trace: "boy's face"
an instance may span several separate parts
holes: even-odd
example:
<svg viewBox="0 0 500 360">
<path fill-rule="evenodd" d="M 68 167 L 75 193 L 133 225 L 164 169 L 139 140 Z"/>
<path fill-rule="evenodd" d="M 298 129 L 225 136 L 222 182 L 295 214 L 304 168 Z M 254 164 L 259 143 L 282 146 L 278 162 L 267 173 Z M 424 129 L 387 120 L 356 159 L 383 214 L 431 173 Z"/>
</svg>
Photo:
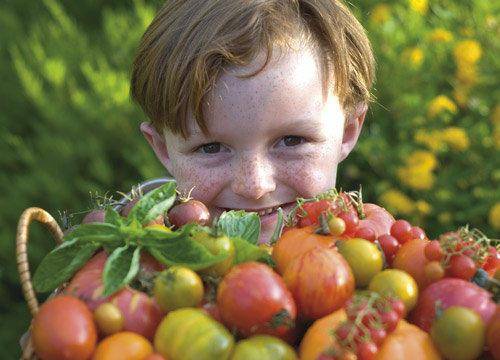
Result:
<svg viewBox="0 0 500 360">
<path fill-rule="evenodd" d="M 263 57 L 256 60 L 247 68 L 230 69 L 223 73 L 207 100 L 204 111 L 210 135 L 203 135 L 192 116 L 188 121 L 189 137 L 186 141 L 180 136 L 167 131 L 163 139 L 149 123 L 142 123 L 141 129 L 160 160 L 177 181 L 179 189 L 186 193 L 193 187 L 192 197 L 205 203 L 213 216 L 219 216 L 225 209 L 240 209 L 259 212 L 261 220 L 261 242 L 267 241 L 273 233 L 277 218 L 276 207 L 281 206 L 286 213 L 291 209 L 297 197 L 312 197 L 335 186 L 338 163 L 344 159 L 355 145 L 367 110 L 362 110 L 347 120 L 337 98 L 333 93 L 324 99 L 321 67 L 314 52 L 306 48 L 299 50 L 282 52 L 280 57 L 274 56 L 264 70 L 257 75 L 246 79 L 236 77 L 257 68 Z"/>
</svg>

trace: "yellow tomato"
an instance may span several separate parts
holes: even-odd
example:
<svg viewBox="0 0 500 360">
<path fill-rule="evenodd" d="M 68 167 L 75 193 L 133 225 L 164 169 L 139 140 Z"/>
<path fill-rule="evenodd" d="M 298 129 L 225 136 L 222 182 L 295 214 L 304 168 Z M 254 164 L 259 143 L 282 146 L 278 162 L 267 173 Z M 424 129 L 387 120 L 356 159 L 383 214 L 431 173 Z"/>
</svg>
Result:
<svg viewBox="0 0 500 360">
<path fill-rule="evenodd" d="M 368 285 L 373 277 L 382 271 L 383 267 L 383 257 L 381 252 L 374 243 L 364 239 L 356 238 L 338 242 L 338 249 L 341 254 L 346 260 L 352 269 L 355 279 L 356 287 L 364 287 Z"/>
<path fill-rule="evenodd" d="M 411 311 L 416 304 L 418 297 L 418 287 L 414 279 L 407 273 L 401 270 L 393 269 L 387 269 L 374 276 L 369 285 L 369 290 L 377 292 L 383 295 L 389 295 L 396 296 L 404 302 L 406 311 L 407 312 Z"/>
</svg>

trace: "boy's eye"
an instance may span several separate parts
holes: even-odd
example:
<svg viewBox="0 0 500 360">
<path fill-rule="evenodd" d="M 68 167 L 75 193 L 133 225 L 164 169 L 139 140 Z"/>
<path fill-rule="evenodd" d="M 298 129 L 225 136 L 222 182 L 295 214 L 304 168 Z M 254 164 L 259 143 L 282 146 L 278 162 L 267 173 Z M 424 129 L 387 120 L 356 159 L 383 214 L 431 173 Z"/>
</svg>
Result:
<svg viewBox="0 0 500 360">
<path fill-rule="evenodd" d="M 306 140 L 306 139 L 300 136 L 286 136 L 282 138 L 282 141 L 285 146 L 290 147 L 299 145 L 305 142 Z"/>
<path fill-rule="evenodd" d="M 200 146 L 197 150 L 203 153 L 208 154 L 215 154 L 221 152 L 221 147 L 222 147 L 221 143 L 215 142 L 206 144 Z"/>
</svg>

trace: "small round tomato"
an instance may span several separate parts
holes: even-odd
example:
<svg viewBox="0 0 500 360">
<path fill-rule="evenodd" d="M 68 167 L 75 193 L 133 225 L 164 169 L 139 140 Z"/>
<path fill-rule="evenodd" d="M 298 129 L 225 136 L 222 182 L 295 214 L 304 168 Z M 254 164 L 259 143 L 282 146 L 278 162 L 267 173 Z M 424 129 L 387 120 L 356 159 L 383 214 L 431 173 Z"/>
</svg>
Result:
<svg viewBox="0 0 500 360">
<path fill-rule="evenodd" d="M 154 285 L 154 296 L 159 306 L 166 312 L 184 307 L 194 307 L 199 305 L 203 297 L 204 291 L 202 280 L 197 273 L 188 268 L 180 266 L 173 266 L 162 272 L 155 278 Z"/>
<path fill-rule="evenodd" d="M 429 281 L 431 283 L 435 282 L 441 279 L 445 276 L 445 270 L 439 261 L 432 261 L 428 263 L 427 263 L 424 268 L 424 272 L 426 277 Z"/>
<path fill-rule="evenodd" d="M 444 256 L 444 252 L 439 241 L 435 240 L 431 240 L 426 246 L 424 250 L 425 255 L 429 261 L 440 261 L 442 260 Z"/>
<path fill-rule="evenodd" d="M 354 275 L 356 287 L 364 287 L 368 285 L 373 277 L 381 271 L 382 271 L 384 263 L 382 254 L 375 244 L 365 239 L 352 238 L 345 241 L 338 241 L 338 249 L 340 253 L 346 260 L 351 268 Z"/>
<path fill-rule="evenodd" d="M 122 330 L 124 325 L 124 318 L 122 313 L 120 309 L 115 305 L 111 303 L 107 302 L 100 305 L 94 310 L 94 319 L 101 333 L 105 335 L 110 335 L 118 332 Z"/>
<path fill-rule="evenodd" d="M 93 356 L 92 360 L 112 360 L 117 359 L 138 360 L 142 360 L 153 353 L 153 348 L 150 342 L 144 337 L 136 333 L 126 331 L 124 332 L 119 332 L 107 337 L 99 343 Z"/>
<path fill-rule="evenodd" d="M 93 320 L 92 313 L 88 308 L 85 303 L 75 297 L 64 295 L 60 295 L 46 301 L 40 308 L 33 321 L 32 326 L 32 339 L 35 351 L 38 356 L 43 359 L 84 360 L 89 358 L 95 349 L 97 338 L 97 331 Z"/>
<path fill-rule="evenodd" d="M 358 216 L 356 212 L 352 211 L 343 211 L 338 214 L 338 217 L 344 220 L 346 228 L 344 234 L 348 236 L 353 236 L 357 229 L 360 221 Z"/>
<path fill-rule="evenodd" d="M 389 311 L 380 313 L 382 323 L 387 332 L 391 332 L 395 330 L 400 319 L 400 317 L 396 311 L 392 310 Z"/>
<path fill-rule="evenodd" d="M 363 239 L 373 242 L 376 240 L 376 234 L 374 230 L 370 228 L 366 227 L 359 227 L 356 231 L 354 235 L 354 237 Z"/>
<path fill-rule="evenodd" d="M 205 204 L 199 201 L 191 199 L 180 203 L 174 206 L 169 210 L 168 215 L 169 222 L 179 228 L 180 227 L 188 223 L 196 223 L 202 225 L 208 225 L 210 221 L 210 214 Z"/>
<path fill-rule="evenodd" d="M 257 335 L 237 342 L 232 355 L 231 360 L 248 360 L 252 359 L 267 360 L 294 360 L 298 359 L 296 354 L 293 348 L 281 339 L 272 336 L 264 335 Z"/>
<path fill-rule="evenodd" d="M 222 261 L 200 271 L 203 274 L 218 277 L 225 275 L 229 270 L 233 264 L 235 253 L 235 248 L 231 239 L 224 235 L 218 236 L 213 236 L 205 232 L 201 231 L 193 235 L 194 239 L 199 242 L 208 249 L 208 251 L 214 255 L 227 254 L 227 257 Z"/>
<path fill-rule="evenodd" d="M 224 323 L 231 329 L 235 329 L 244 336 L 248 336 L 256 334 L 267 334 L 277 336 L 281 338 L 286 338 L 293 328 L 297 312 L 295 303 L 282 278 L 268 266 L 258 262 L 245 262 L 232 268 L 219 285 L 217 292 L 217 304 Z"/>
<path fill-rule="evenodd" d="M 335 236 L 339 236 L 341 235 L 345 232 L 346 228 L 346 224 L 345 224 L 344 220 L 339 217 L 334 216 L 328 220 L 328 228 L 329 230 L 331 235 Z"/>
<path fill-rule="evenodd" d="M 477 269 L 474 261 L 468 256 L 464 254 L 459 254 L 461 255 L 456 255 L 451 258 L 449 266 L 447 269 L 447 274 L 449 277 L 453 277 L 461 279 L 468 281 L 473 277 Z"/>
<path fill-rule="evenodd" d="M 390 230 L 390 234 L 396 238 L 400 243 L 403 243 L 410 239 L 410 237 L 409 233 L 412 227 L 412 226 L 408 221 L 401 219 L 395 221 L 392 225 Z"/>
<path fill-rule="evenodd" d="M 391 265 L 394 258 L 396 254 L 400 247 L 400 245 L 397 239 L 391 235 L 387 234 L 378 237 L 376 241 L 378 242 L 384 253 L 385 259 L 388 264 Z"/>
<path fill-rule="evenodd" d="M 371 360 L 375 359 L 375 357 L 378 351 L 378 347 L 377 346 L 374 342 L 370 341 L 362 341 L 358 346 L 357 352 L 357 356 L 359 360 Z"/>
<path fill-rule="evenodd" d="M 418 294 L 418 286 L 414 279 L 407 273 L 401 270 L 393 269 L 387 269 L 374 276 L 369 285 L 369 290 L 388 296 L 395 296 L 403 301 L 407 312 L 411 311 L 417 302 Z"/>
<path fill-rule="evenodd" d="M 226 328 L 206 314 L 201 309 L 189 308 L 182 308 L 171 312 L 167 314 L 160 324 L 155 334 L 154 343 L 156 351 L 167 359 L 198 359 L 211 360 L 228 359 L 234 347 L 234 341 L 233 337 Z"/>
<path fill-rule="evenodd" d="M 393 268 L 399 269 L 404 271 L 411 275 L 418 285 L 419 289 L 424 289 L 430 282 L 425 274 L 424 268 L 428 261 L 427 257 L 425 255 L 424 250 L 427 244 L 427 240 L 413 239 L 402 244 L 395 257 L 392 264 Z"/>
<path fill-rule="evenodd" d="M 456 306 L 452 306 L 444 311 L 439 318 L 437 318 L 433 324 L 430 332 L 432 339 L 441 353 L 448 359 L 467 360 L 477 359 L 483 351 L 485 340 L 485 326 L 480 316 L 474 311 L 464 307 Z"/>
<path fill-rule="evenodd" d="M 301 205 L 301 208 L 298 209 L 296 214 L 297 224 L 298 227 L 304 227 L 313 225 L 317 225 L 319 222 L 319 218 L 322 213 L 326 213 L 331 210 L 333 206 L 333 202 L 326 199 L 311 202 L 307 202 Z"/>
</svg>

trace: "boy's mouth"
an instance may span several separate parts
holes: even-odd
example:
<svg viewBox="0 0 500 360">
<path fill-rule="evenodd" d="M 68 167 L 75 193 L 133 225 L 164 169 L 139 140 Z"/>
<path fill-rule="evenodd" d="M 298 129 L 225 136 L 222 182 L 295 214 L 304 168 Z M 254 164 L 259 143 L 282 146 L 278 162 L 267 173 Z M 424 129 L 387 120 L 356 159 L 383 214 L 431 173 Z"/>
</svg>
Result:
<svg viewBox="0 0 500 360">
<path fill-rule="evenodd" d="M 277 213 L 278 208 L 282 208 L 283 212 L 286 214 L 295 206 L 296 202 L 292 201 L 293 202 L 283 203 L 283 204 L 265 208 L 229 208 L 219 207 L 217 208 L 220 212 L 221 213 L 225 211 L 238 210 L 243 210 L 247 212 L 253 212 L 257 213 L 260 217 L 264 217 L 272 214 Z"/>
</svg>

